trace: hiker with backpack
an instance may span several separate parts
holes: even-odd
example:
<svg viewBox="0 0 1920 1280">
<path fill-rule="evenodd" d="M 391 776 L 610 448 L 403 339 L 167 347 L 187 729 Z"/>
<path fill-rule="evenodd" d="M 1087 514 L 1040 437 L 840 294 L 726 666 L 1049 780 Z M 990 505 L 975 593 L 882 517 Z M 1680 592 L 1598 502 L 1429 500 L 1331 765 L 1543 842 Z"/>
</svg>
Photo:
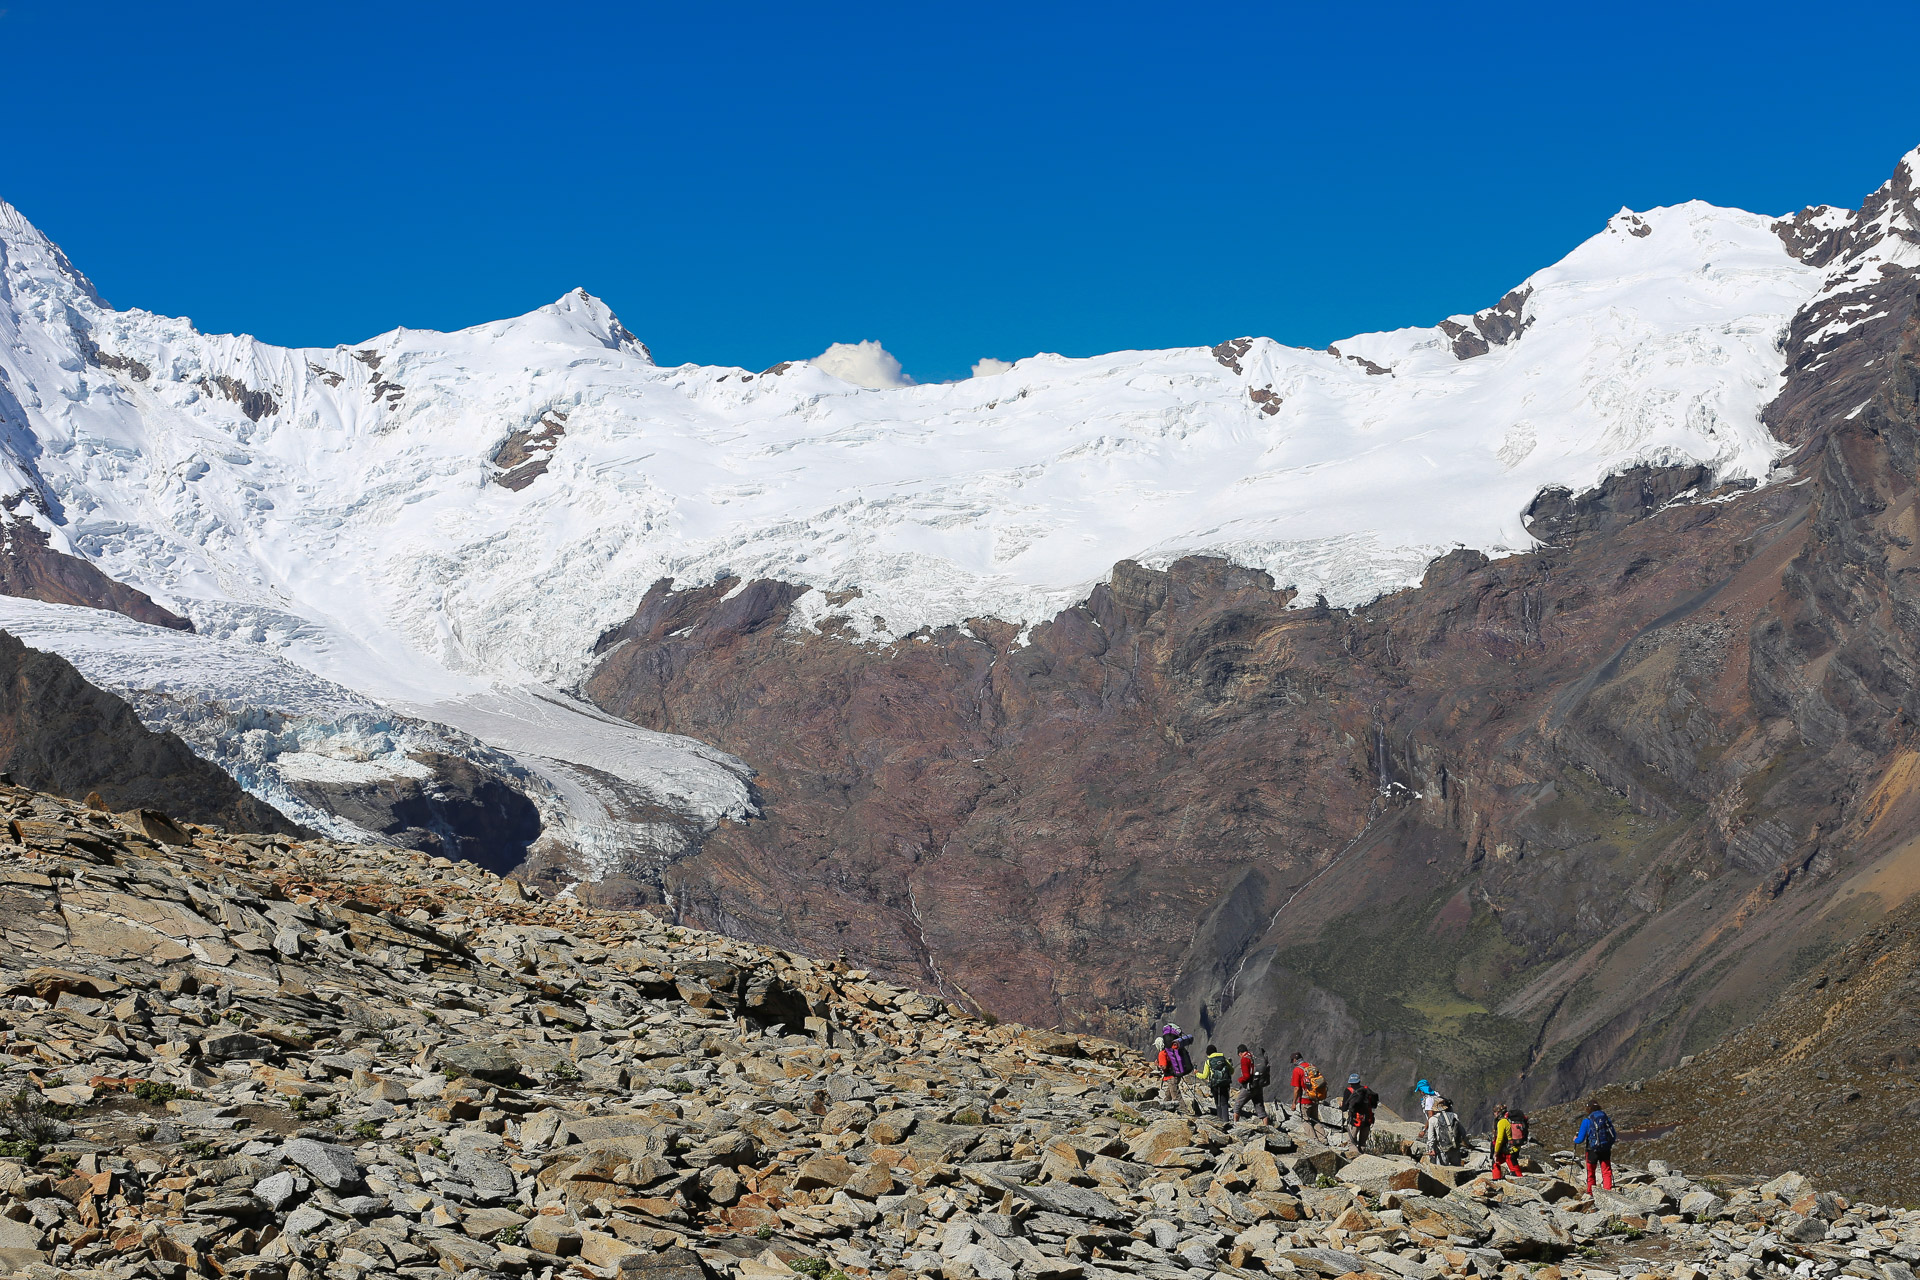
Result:
<svg viewBox="0 0 1920 1280">
<path fill-rule="evenodd" d="M 1181 1080 L 1193 1070 L 1190 1054 L 1187 1047 L 1193 1043 L 1193 1035 L 1181 1033 L 1176 1024 L 1165 1024 L 1160 1033 L 1161 1047 L 1157 1056 L 1157 1062 L 1163 1077 L 1163 1096 L 1165 1101 L 1173 1105 L 1176 1111 L 1182 1109 L 1184 1095 Z M 1199 1113 L 1195 1104 L 1195 1114 Z"/>
<path fill-rule="evenodd" d="M 1364 1153 L 1369 1135 L 1375 1120 L 1375 1110 L 1379 1101 L 1377 1093 L 1361 1081 L 1361 1077 L 1356 1073 L 1350 1075 L 1343 1097 L 1340 1110 L 1354 1131 L 1356 1153 Z"/>
<path fill-rule="evenodd" d="M 1463 1127 L 1449 1100 L 1436 1094 L 1433 1098 L 1433 1105 L 1427 1110 L 1426 1137 L 1429 1162 L 1443 1166 L 1459 1166 L 1462 1162 L 1462 1152 L 1465 1145 Z"/>
<path fill-rule="evenodd" d="M 1588 1114 L 1583 1118 L 1575 1140 L 1576 1145 L 1585 1144 L 1586 1190 L 1590 1196 L 1594 1188 L 1596 1169 L 1600 1175 L 1603 1189 L 1612 1190 L 1611 1154 L 1618 1136 L 1613 1124 L 1596 1099 L 1588 1102 Z"/>
<path fill-rule="evenodd" d="M 1294 1052 L 1291 1056 L 1292 1063 L 1291 1084 L 1297 1116 L 1311 1124 L 1314 1120 L 1307 1108 L 1326 1100 L 1326 1082 L 1319 1070 L 1299 1052 Z"/>
<path fill-rule="evenodd" d="M 1199 1075 L 1199 1079 L 1205 1080 L 1211 1090 L 1217 1119 L 1224 1125 L 1231 1122 L 1229 1106 L 1233 1071 L 1227 1056 L 1211 1043 L 1207 1046 L 1207 1055 Z"/>
<path fill-rule="evenodd" d="M 1250 1107 L 1253 1118 L 1265 1123 L 1268 1118 L 1265 1111 L 1264 1090 L 1270 1079 L 1270 1070 L 1265 1061 L 1256 1069 L 1248 1046 L 1242 1043 L 1238 1048 L 1239 1071 L 1236 1080 L 1240 1090 L 1233 1114 L 1235 1119 L 1244 1118 Z"/>
<path fill-rule="evenodd" d="M 1524 1176 L 1517 1159 L 1518 1151 L 1527 1140 L 1528 1118 L 1524 1112 L 1501 1105 L 1496 1110 L 1497 1118 L 1494 1137 L 1492 1179 L 1502 1180 L 1503 1159 L 1513 1178 L 1520 1179 Z"/>
</svg>

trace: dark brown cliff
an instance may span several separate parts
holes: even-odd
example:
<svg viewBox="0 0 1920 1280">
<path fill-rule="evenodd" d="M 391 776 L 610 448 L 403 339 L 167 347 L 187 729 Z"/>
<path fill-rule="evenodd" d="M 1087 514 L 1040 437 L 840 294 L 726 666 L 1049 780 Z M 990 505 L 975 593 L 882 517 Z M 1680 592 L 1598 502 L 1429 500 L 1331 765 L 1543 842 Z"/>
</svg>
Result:
<svg viewBox="0 0 1920 1280">
<path fill-rule="evenodd" d="M 26 647 L 12 636 L 0 631 L 0 768 L 19 784 L 77 799 L 94 792 L 115 812 L 149 806 L 181 819 L 239 829 L 290 833 L 297 829 L 277 810 L 246 794 L 230 776 L 197 756 L 174 734 L 148 731 L 125 701 L 86 682 L 63 658 Z"/>
</svg>

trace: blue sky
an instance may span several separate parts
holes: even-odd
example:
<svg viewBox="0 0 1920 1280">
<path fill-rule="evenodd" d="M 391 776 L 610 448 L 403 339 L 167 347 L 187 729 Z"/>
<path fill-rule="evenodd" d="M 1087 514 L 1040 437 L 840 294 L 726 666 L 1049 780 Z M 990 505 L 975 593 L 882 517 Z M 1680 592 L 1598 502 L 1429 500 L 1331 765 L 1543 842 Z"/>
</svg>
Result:
<svg viewBox="0 0 1920 1280">
<path fill-rule="evenodd" d="M 349 343 L 398 325 L 447 329 L 523 312 L 580 285 L 605 298 L 661 360 L 764 366 L 839 342 L 879 338 L 921 381 L 963 376 L 975 359 L 1209 343 L 1251 332 L 1308 345 L 1478 308 L 1594 232 L 1614 210 L 1698 198 L 1776 213 L 1819 201 L 1856 204 L 1920 138 L 1920 103 L 1902 53 L 1920 33 L 1920 8 L 1909 5 L 1059 5 L 233 4 L 0 0 L 0 192 L 60 242 L 110 299 L 289 344 Z"/>
</svg>

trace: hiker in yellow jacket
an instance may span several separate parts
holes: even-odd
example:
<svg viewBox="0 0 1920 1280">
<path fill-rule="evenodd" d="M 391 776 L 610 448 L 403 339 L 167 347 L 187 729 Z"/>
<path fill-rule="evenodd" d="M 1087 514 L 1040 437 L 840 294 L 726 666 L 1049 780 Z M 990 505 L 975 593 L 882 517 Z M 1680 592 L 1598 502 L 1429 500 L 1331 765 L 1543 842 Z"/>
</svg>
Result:
<svg viewBox="0 0 1920 1280">
<path fill-rule="evenodd" d="M 1501 1180 L 1503 1160 L 1515 1179 L 1523 1178 L 1523 1174 L 1517 1160 L 1517 1152 L 1526 1139 L 1526 1118 L 1524 1113 L 1513 1112 L 1505 1105 L 1497 1106 L 1492 1156 L 1493 1160 L 1492 1176 L 1493 1180 Z"/>
<path fill-rule="evenodd" d="M 1231 1123 L 1229 1106 L 1232 1077 L 1232 1068 L 1227 1056 L 1213 1044 L 1209 1044 L 1203 1065 L 1198 1075 L 1211 1089 L 1218 1119 L 1223 1125 Z"/>
</svg>

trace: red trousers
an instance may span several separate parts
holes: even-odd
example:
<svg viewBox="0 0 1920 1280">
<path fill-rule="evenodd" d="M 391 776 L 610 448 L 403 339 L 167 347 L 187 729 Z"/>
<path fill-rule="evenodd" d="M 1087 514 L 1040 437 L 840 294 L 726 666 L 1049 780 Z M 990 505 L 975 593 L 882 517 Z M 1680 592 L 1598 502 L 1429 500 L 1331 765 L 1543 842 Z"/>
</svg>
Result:
<svg viewBox="0 0 1920 1280">
<path fill-rule="evenodd" d="M 1492 1177 L 1497 1180 L 1502 1178 L 1502 1172 L 1503 1160 L 1514 1178 L 1523 1178 L 1523 1173 L 1517 1161 L 1517 1153 L 1508 1150 L 1504 1155 L 1496 1154 L 1493 1163 Z"/>
<path fill-rule="evenodd" d="M 1600 1173 L 1603 1189 L 1612 1190 L 1613 1176 L 1610 1159 L 1610 1150 L 1598 1153 L 1589 1153 L 1586 1159 L 1586 1188 L 1589 1193 L 1593 1190 L 1596 1168 Z"/>
</svg>

